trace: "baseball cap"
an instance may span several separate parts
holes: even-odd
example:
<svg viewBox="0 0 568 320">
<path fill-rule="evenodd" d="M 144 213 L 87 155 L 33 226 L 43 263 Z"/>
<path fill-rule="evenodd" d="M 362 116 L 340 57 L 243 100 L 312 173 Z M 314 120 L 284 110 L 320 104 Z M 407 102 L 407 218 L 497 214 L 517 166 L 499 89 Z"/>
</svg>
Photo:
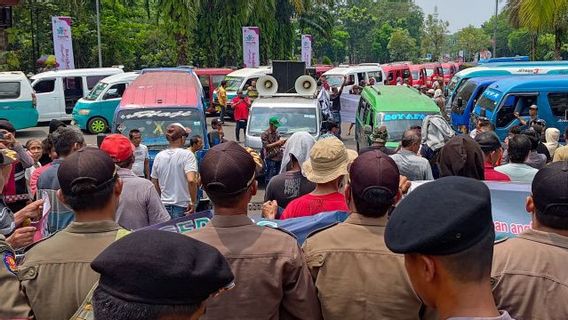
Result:
<svg viewBox="0 0 568 320">
<path fill-rule="evenodd" d="M 484 153 L 489 153 L 493 151 L 497 150 L 502 147 L 501 143 L 497 135 L 493 132 L 483 132 L 476 135 L 475 140 L 479 145 Z"/>
<path fill-rule="evenodd" d="M 227 261 L 219 251 L 210 245 L 178 233 L 159 230 L 140 230 L 132 233 L 114 242 L 97 256 L 91 264 L 92 269 L 100 274 L 99 289 L 113 296 L 129 302 L 135 302 L 156 305 L 156 304 L 171 305 L 198 304 L 204 301 L 211 295 L 222 289 L 233 288 L 234 276 Z M 143 254 L 132 248 L 145 248 Z"/>
<path fill-rule="evenodd" d="M 269 124 L 273 125 L 277 128 L 280 127 L 280 123 L 278 117 L 274 116 L 269 118 Z"/>
<path fill-rule="evenodd" d="M 58 180 L 62 191 L 64 195 L 88 195 L 98 190 L 106 185 L 115 181 L 116 171 L 116 167 L 111 157 L 103 151 L 95 148 L 85 148 L 73 153 L 62 162 L 57 172 Z"/>
<path fill-rule="evenodd" d="M 538 106 L 534 104 L 529 107 L 531 109 L 538 109 Z"/>
<path fill-rule="evenodd" d="M 113 160 L 115 162 L 121 162 L 129 159 L 133 157 L 135 147 L 128 138 L 120 134 L 112 134 L 106 137 L 105 137 L 100 147 L 100 149 L 107 153 Z"/>
<path fill-rule="evenodd" d="M 253 158 L 244 148 L 234 141 L 228 141 L 228 142 L 217 145 L 212 148 L 208 151 L 199 168 L 202 184 L 208 195 L 224 197 L 237 195 L 245 191 L 253 183 L 255 178 L 256 164 Z"/>
<path fill-rule="evenodd" d="M 2 129 L 15 134 L 16 130 L 12 123 L 6 120 L 0 120 L 0 129 Z"/>
<path fill-rule="evenodd" d="M 375 127 L 372 132 L 372 133 L 369 137 L 372 143 L 385 143 L 388 139 L 388 132 L 386 126 L 383 126 L 379 127 Z"/>
<path fill-rule="evenodd" d="M 362 154 L 355 159 L 350 168 L 349 174 L 350 178 L 350 184 L 352 192 L 362 196 L 367 192 L 371 190 L 381 190 L 385 201 L 391 200 L 397 194 L 399 187 L 400 174 L 397 165 L 389 156 L 378 150 L 372 150 Z"/>
<path fill-rule="evenodd" d="M 557 161 L 559 162 L 554 162 L 539 170 L 535 176 L 532 183 L 532 195 L 536 208 L 543 214 L 552 209 L 552 208 L 563 207 L 568 207 L 568 161 Z"/>
</svg>

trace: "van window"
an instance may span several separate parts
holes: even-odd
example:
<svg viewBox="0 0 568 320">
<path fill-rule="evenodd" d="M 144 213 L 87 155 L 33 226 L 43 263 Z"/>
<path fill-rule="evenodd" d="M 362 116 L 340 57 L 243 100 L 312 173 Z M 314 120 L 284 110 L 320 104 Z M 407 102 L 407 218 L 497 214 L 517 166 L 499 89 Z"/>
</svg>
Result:
<svg viewBox="0 0 568 320">
<path fill-rule="evenodd" d="M 212 83 L 215 88 L 218 87 L 221 82 L 224 78 L 226 76 L 220 75 L 215 75 L 213 76 L 212 77 Z"/>
<path fill-rule="evenodd" d="M 19 97 L 20 95 L 20 82 L 0 82 L 0 99 L 15 99 Z"/>
<path fill-rule="evenodd" d="M 564 92 L 560 93 L 548 93 L 548 101 L 553 115 L 564 119 L 568 120 L 568 92 Z"/>
<path fill-rule="evenodd" d="M 82 81 L 82 77 L 68 77 L 63 79 L 62 77 L 64 90 L 65 108 L 66 113 L 71 114 L 75 104 L 83 96 Z"/>
<path fill-rule="evenodd" d="M 35 82 L 34 88 L 33 88 L 36 93 L 47 93 L 52 92 L 54 91 L 55 83 L 55 79 L 50 79 L 46 80 L 42 80 L 36 83 Z"/>
<path fill-rule="evenodd" d="M 88 90 L 91 90 L 98 82 L 108 76 L 104 75 L 98 75 L 96 76 L 88 76 L 86 77 L 87 85 Z"/>
<path fill-rule="evenodd" d="M 368 107 L 368 104 L 364 98 L 360 99 L 358 107 L 357 116 L 360 119 L 364 122 L 365 121 L 364 116 L 365 109 Z"/>
<path fill-rule="evenodd" d="M 199 79 L 204 91 L 207 93 L 207 97 L 209 94 L 210 89 L 209 76 L 207 75 L 203 75 L 199 76 Z"/>
<path fill-rule="evenodd" d="M 374 71 L 372 72 L 368 72 L 368 75 L 369 79 L 373 77 L 376 81 L 378 83 L 383 81 L 382 77 L 382 73 L 379 71 Z"/>
<path fill-rule="evenodd" d="M 394 77 L 394 76 L 393 72 L 389 72 L 388 75 L 387 80 L 389 83 L 393 81 Z"/>
<path fill-rule="evenodd" d="M 404 69 L 402 75 L 403 79 L 406 79 L 411 77 L 411 74 L 409 69 Z"/>
<path fill-rule="evenodd" d="M 497 113 L 496 126 L 501 128 L 503 127 L 507 127 L 510 123 L 516 119 L 514 113 L 517 112 L 522 116 L 527 116 L 529 113 L 529 107 L 537 101 L 537 94 L 512 94 L 507 97 Z"/>
<path fill-rule="evenodd" d="M 103 97 L 103 100 L 121 98 L 126 88 L 126 84 L 124 83 L 120 83 L 114 85 L 109 88 Z"/>
<path fill-rule="evenodd" d="M 365 73 L 358 73 L 357 75 L 358 79 L 358 83 L 356 84 L 360 84 L 361 81 L 365 81 L 365 85 L 367 83 L 366 76 L 365 78 Z"/>
</svg>

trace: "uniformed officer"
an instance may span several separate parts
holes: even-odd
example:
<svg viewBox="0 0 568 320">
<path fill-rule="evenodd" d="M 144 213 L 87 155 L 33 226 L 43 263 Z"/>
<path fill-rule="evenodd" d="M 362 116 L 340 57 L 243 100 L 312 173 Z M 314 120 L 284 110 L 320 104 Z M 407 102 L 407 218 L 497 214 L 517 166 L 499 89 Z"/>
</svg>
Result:
<svg viewBox="0 0 568 320">
<path fill-rule="evenodd" d="M 493 288 L 493 294 L 498 307 L 508 310 L 512 316 L 518 319 L 568 319 L 568 288 L 567 284 L 568 272 L 568 162 L 563 161 L 553 163 L 540 170 L 536 175 L 532 183 L 532 195 L 527 198 L 526 209 L 532 216 L 532 228 L 525 231 L 516 238 L 507 240 L 495 246 L 494 260 L 492 272 Z"/>
<path fill-rule="evenodd" d="M 300 248 L 295 238 L 284 231 L 255 225 L 247 215 L 248 204 L 257 190 L 255 171 L 256 165 L 251 155 L 235 142 L 226 142 L 210 149 L 199 168 L 203 187 L 213 204 L 214 216 L 208 226 L 186 234 L 215 247 L 228 259 L 236 279 L 236 288 L 206 302 L 207 310 L 204 319 L 279 319 L 283 318 L 304 319 L 321 319 L 321 312 L 314 286 Z"/>
<path fill-rule="evenodd" d="M 123 184 L 118 177 L 113 160 L 105 153 L 97 149 L 88 148 L 77 151 L 65 159 L 57 173 L 61 188 L 57 193 L 60 200 L 75 212 L 77 218 L 69 226 L 53 236 L 33 246 L 25 255 L 25 259 L 17 273 L 36 320 L 68 319 L 73 315 L 99 277 L 90 267 L 90 263 L 100 252 L 114 241 L 120 228 L 114 221 L 114 216 Z"/>
<path fill-rule="evenodd" d="M 370 150 L 360 155 L 349 168 L 350 182 L 346 187 L 345 194 L 350 211 L 350 215 L 345 222 L 310 235 L 305 242 L 303 249 L 318 292 L 324 319 L 419 319 L 422 303 L 413 290 L 405 270 L 403 256 L 391 252 L 384 243 L 384 231 L 388 219 L 387 214 L 402 196 L 399 187 L 400 178 L 397 165 L 390 157 L 378 150 Z"/>
<path fill-rule="evenodd" d="M 94 317 L 99 320 L 134 319 L 140 320 L 169 319 L 198 319 L 205 311 L 205 301 L 212 296 L 234 287 L 234 276 L 227 261 L 217 249 L 204 243 L 178 233 L 156 230 L 141 230 L 128 235 L 113 243 L 100 254 L 91 264 L 92 268 L 101 275 L 98 287 L 94 292 L 93 299 Z M 144 254 L 132 248 L 143 248 Z"/>
<path fill-rule="evenodd" d="M 410 193 L 393 211 L 385 232 L 385 241 L 388 248 L 395 252 L 404 254 L 407 272 L 414 288 L 425 304 L 437 310 L 440 319 L 458 319 L 511 320 L 507 311 L 499 312 L 494 302 L 491 291 L 490 276 L 495 234 L 492 218 L 490 193 L 488 187 L 482 182 L 469 178 L 455 176 L 443 178 L 420 186 Z"/>
</svg>

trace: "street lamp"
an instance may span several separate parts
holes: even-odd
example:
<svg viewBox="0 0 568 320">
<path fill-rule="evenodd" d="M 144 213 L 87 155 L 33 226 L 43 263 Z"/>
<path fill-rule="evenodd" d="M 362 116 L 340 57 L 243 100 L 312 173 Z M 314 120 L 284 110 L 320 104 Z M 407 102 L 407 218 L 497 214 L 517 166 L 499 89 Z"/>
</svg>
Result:
<svg viewBox="0 0 568 320">
<path fill-rule="evenodd" d="M 100 25 L 100 19 L 99 4 L 99 0 L 96 0 L 96 15 L 97 33 L 98 53 L 99 68 L 100 67 L 102 67 L 102 59 L 101 44 Z"/>
</svg>

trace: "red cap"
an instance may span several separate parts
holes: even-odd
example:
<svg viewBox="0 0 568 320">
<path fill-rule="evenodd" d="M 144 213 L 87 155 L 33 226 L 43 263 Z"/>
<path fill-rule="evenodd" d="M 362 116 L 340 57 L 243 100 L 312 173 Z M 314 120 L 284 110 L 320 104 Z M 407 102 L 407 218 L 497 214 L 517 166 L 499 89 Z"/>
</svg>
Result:
<svg viewBox="0 0 568 320">
<path fill-rule="evenodd" d="M 100 149 L 107 153 L 113 160 L 115 162 L 121 162 L 130 159 L 133 155 L 135 147 L 128 138 L 120 134 L 111 134 L 104 139 L 100 147 Z"/>
</svg>

